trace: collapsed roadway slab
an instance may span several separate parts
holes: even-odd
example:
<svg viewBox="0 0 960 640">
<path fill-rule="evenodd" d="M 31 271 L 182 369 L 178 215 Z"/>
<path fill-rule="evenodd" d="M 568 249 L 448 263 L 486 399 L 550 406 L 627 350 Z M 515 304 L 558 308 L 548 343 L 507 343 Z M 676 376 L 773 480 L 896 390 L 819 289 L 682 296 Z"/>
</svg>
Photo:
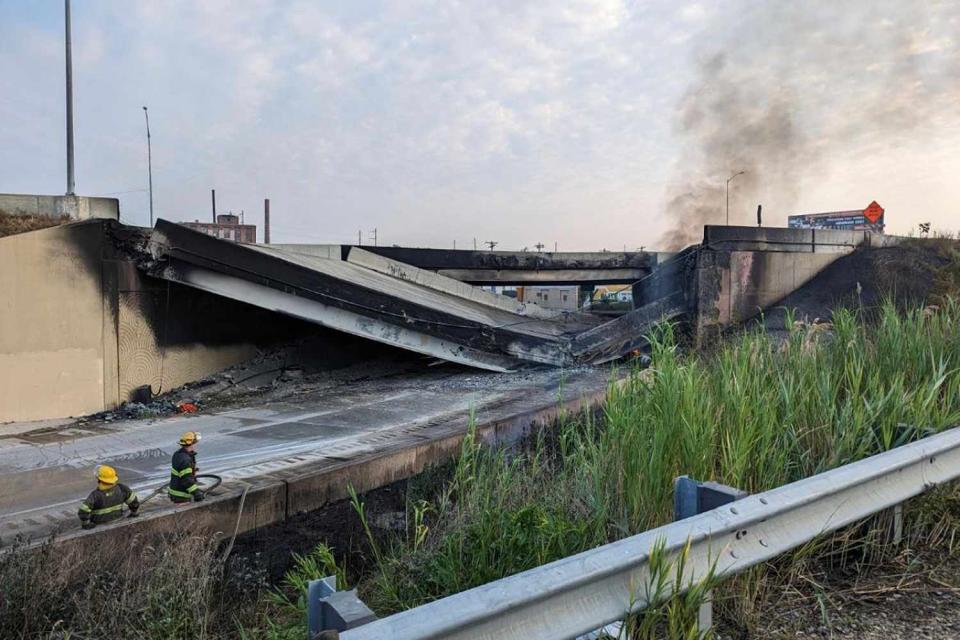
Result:
<svg viewBox="0 0 960 640">
<path fill-rule="evenodd" d="M 621 318 L 604 324 L 601 319 L 582 313 L 545 311 L 532 305 L 517 305 L 439 274 L 426 274 L 409 265 L 376 258 L 363 251 L 328 258 L 319 253 L 265 245 L 243 245 L 220 240 L 161 219 L 150 237 L 147 254 L 138 263 L 149 275 L 383 343 L 449 361 L 495 371 L 515 370 L 533 364 L 567 366 L 608 361 L 634 350 L 648 327 L 662 318 L 653 311 L 681 312 L 673 306 L 650 308 L 625 320 Z M 589 341 L 576 341 L 577 336 L 592 331 Z"/>
</svg>

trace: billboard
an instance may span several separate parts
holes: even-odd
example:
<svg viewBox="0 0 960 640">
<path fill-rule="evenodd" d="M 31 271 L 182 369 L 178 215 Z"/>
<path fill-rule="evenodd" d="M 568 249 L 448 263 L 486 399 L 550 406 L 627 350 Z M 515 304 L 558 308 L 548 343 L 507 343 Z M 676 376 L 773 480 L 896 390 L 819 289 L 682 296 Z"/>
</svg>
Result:
<svg viewBox="0 0 960 640">
<path fill-rule="evenodd" d="M 868 230 L 882 233 L 884 229 L 884 209 L 875 201 L 874 201 L 863 210 L 856 210 L 792 215 L 788 217 L 788 227 L 802 229 Z"/>
</svg>

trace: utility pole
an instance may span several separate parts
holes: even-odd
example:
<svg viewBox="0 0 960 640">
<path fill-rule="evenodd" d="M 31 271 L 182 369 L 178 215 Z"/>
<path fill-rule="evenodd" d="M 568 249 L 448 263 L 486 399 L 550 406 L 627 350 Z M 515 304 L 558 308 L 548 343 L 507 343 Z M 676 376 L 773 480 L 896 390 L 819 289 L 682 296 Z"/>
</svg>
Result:
<svg viewBox="0 0 960 640">
<path fill-rule="evenodd" d="M 377 243 L 377 228 L 374 228 L 372 232 L 371 233 L 371 238 L 373 242 L 373 246 L 378 246 Z"/>
<path fill-rule="evenodd" d="M 212 222 L 215 223 L 217 222 L 216 217 L 216 206 L 215 189 L 211 189 L 211 195 L 212 217 Z"/>
<path fill-rule="evenodd" d="M 67 156 L 67 195 L 75 195 L 74 148 L 73 115 L 73 89 L 72 66 L 71 19 L 71 0 L 65 0 L 65 57 L 66 79 L 66 134 Z"/>
<path fill-rule="evenodd" d="M 537 252 L 541 252 L 545 245 L 541 242 L 538 243 L 533 246 L 539 251 Z"/>
<path fill-rule="evenodd" d="M 148 150 L 148 173 L 149 195 L 149 205 L 150 227 L 153 227 L 154 223 L 153 192 L 152 189 L 152 163 L 151 140 L 151 136 L 149 123 L 148 108 L 147 106 L 143 106 L 143 110 L 145 115 Z"/>
<path fill-rule="evenodd" d="M 732 180 L 736 177 L 746 172 L 742 170 L 729 177 L 726 181 L 726 225 L 729 226 L 729 185 Z"/>
<path fill-rule="evenodd" d="M 477 250 L 477 241 L 475 236 L 473 239 L 473 249 L 476 250 Z"/>
<path fill-rule="evenodd" d="M 498 245 L 498 241 L 485 241 L 484 244 L 488 245 L 490 251 L 493 251 L 494 247 Z"/>
<path fill-rule="evenodd" d="M 554 251 L 555 253 L 558 252 L 558 244 L 555 240 L 555 246 Z"/>
<path fill-rule="evenodd" d="M 362 245 L 362 230 L 359 230 L 358 228 L 358 241 L 357 245 L 360 246 Z"/>
</svg>

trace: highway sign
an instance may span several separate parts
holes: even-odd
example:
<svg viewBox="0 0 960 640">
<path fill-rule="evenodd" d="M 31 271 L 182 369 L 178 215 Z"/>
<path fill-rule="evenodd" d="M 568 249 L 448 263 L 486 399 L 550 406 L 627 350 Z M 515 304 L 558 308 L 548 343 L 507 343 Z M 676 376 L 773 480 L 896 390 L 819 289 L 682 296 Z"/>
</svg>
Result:
<svg viewBox="0 0 960 640">
<path fill-rule="evenodd" d="M 875 201 L 863 210 L 855 210 L 808 214 L 792 215 L 788 217 L 788 228 L 811 229 L 867 230 L 883 233 L 884 225 L 884 209 Z"/>
</svg>

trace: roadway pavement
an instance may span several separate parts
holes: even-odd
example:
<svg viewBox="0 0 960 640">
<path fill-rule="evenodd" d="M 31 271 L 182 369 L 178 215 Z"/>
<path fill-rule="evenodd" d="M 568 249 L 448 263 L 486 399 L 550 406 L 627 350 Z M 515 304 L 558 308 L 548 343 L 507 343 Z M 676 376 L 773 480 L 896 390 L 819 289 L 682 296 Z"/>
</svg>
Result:
<svg viewBox="0 0 960 640">
<path fill-rule="evenodd" d="M 115 465 L 122 480 L 144 496 L 169 480 L 170 460 L 180 433 L 191 429 L 203 433 L 198 456 L 200 472 L 218 474 L 229 480 L 248 479 L 324 459 L 341 462 L 382 447 L 395 446 L 399 437 L 461 423 L 473 412 L 477 420 L 502 419 L 502 415 L 603 389 L 610 379 L 610 371 L 599 367 L 570 370 L 547 369 L 505 374 L 483 373 L 458 368 L 437 370 L 428 369 L 370 380 L 353 380 L 294 398 L 208 413 L 144 420 L 126 420 L 95 424 L 76 423 L 30 430 L 14 424 L 0 428 L 0 545 L 20 535 L 31 538 L 77 528 L 76 511 L 80 501 L 94 487 L 93 474 L 97 463 Z M 172 508 L 163 494 L 154 498 L 144 511 Z"/>
</svg>

